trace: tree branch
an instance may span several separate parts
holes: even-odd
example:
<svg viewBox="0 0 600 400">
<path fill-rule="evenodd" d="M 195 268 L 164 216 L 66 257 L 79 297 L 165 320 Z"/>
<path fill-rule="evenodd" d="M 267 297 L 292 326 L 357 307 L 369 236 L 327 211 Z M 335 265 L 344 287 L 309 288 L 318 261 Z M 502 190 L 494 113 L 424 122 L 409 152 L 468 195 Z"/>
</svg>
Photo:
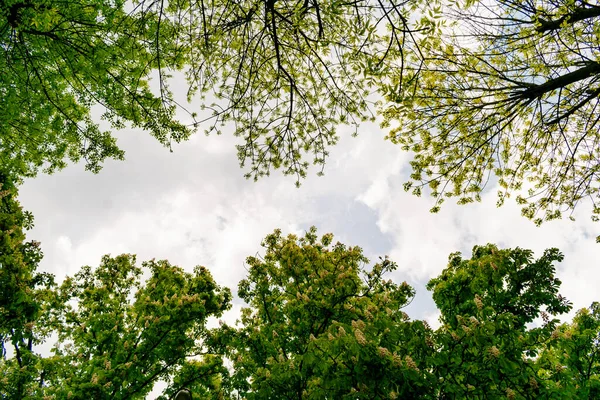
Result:
<svg viewBox="0 0 600 400">
<path fill-rule="evenodd" d="M 562 24 L 566 22 L 569 24 L 571 24 L 588 19 L 600 17 L 600 7 L 591 6 L 593 7 L 577 7 L 570 13 L 559 18 L 555 20 L 549 20 L 539 19 L 540 24 L 535 30 L 540 33 L 544 33 L 554 31 L 560 29 Z"/>
</svg>

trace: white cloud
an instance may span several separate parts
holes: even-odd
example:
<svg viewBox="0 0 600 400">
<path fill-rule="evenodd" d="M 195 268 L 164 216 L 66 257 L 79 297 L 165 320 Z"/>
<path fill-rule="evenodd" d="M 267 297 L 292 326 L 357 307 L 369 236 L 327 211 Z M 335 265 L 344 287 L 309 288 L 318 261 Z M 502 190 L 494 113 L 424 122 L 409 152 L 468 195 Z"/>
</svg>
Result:
<svg viewBox="0 0 600 400">
<path fill-rule="evenodd" d="M 427 314 L 424 318 L 424 319 L 430 326 L 433 330 L 439 329 L 438 328 L 442 325 L 439 319 L 441 316 L 441 312 L 437 311 L 435 311 L 435 312 Z"/>
<path fill-rule="evenodd" d="M 389 256 L 399 264 L 400 274 L 422 282 L 436 276 L 446 265 L 448 254 L 460 250 L 465 258 L 470 257 L 472 246 L 494 243 L 502 247 L 519 247 L 533 250 L 536 258 L 540 256 L 545 248 L 557 247 L 565 254 L 565 261 L 557 265 L 557 276 L 563 281 L 561 293 L 573 302 L 576 309 L 586 307 L 600 296 L 597 283 L 600 279 L 600 272 L 594 262 L 598 249 L 594 239 L 599 227 L 590 221 L 585 209 L 578 210 L 576 223 L 568 220 L 553 221 L 537 227 L 530 221 L 521 216 L 520 209 L 513 201 L 508 200 L 502 208 L 495 207 L 497 189 L 491 188 L 484 195 L 481 203 L 459 206 L 451 203 L 445 204 L 437 215 L 428 212 L 434 201 L 429 197 L 418 198 L 405 192 L 402 187 L 403 178 L 398 170 L 385 169 L 385 174 L 379 174 L 370 187 L 357 197 L 376 211 L 378 217 L 377 226 L 391 237 L 394 243 Z"/>
</svg>

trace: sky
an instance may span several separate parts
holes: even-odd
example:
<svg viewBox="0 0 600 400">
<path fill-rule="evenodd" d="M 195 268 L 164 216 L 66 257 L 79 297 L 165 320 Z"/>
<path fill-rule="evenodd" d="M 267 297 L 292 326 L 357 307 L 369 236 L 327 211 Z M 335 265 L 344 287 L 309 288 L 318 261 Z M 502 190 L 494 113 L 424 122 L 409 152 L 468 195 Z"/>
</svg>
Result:
<svg viewBox="0 0 600 400">
<path fill-rule="evenodd" d="M 245 257 L 262 252 L 261 239 L 278 227 L 285 233 L 301 234 L 314 224 L 321 233 L 332 232 L 341 243 L 360 246 L 374 263 L 379 256 L 389 255 L 400 267 L 390 277 L 398 282 L 407 281 L 418 293 L 405 311 L 413 318 L 426 319 L 436 327 L 438 315 L 430 294 L 425 288 L 427 281 L 441 273 L 451 252 L 460 251 L 468 259 L 475 244 L 495 243 L 500 247 L 518 247 L 532 249 L 538 257 L 545 248 L 557 247 L 565 254 L 565 261 L 558 265 L 558 276 L 563 282 L 561 293 L 574 303 L 574 311 L 600 299 L 597 287 L 600 276 L 597 260 L 600 248 L 595 242 L 600 226 L 591 222 L 582 208 L 576 221 L 554 221 L 538 227 L 521 216 L 519 207 L 512 201 L 497 209 L 494 187 L 487 190 L 481 203 L 459 206 L 447 201 L 438 214 L 428 213 L 434 201 L 427 197 L 418 198 L 403 191 L 402 184 L 407 180 L 411 155 L 382 138 L 386 135 L 375 123 L 360 126 L 358 138 L 352 138 L 349 131 L 340 130 L 340 143 L 332 148 L 323 177 L 316 176 L 316 168 L 296 189 L 294 176 L 284 176 L 278 171 L 256 182 L 243 178 L 234 147 L 239 139 L 232 136 L 197 134 L 188 141 L 174 146 L 172 153 L 145 132 L 130 130 L 118 132 L 118 143 L 126 152 L 126 161 L 108 161 L 99 175 L 85 171 L 82 164 L 73 165 L 53 175 L 41 175 L 25 182 L 20 191 L 21 204 L 35 215 L 35 228 L 27 234 L 29 238 L 40 241 L 45 255 L 40 268 L 56 275 L 59 280 L 76 273 L 82 265 L 97 266 L 103 254 L 137 253 L 139 262 L 153 258 L 166 259 L 190 272 L 196 264 L 208 267 L 218 283 L 230 287 L 235 294 L 238 281 L 245 277 Z M 233 308 L 222 318 L 234 323 L 242 305 L 236 299 Z"/>
</svg>

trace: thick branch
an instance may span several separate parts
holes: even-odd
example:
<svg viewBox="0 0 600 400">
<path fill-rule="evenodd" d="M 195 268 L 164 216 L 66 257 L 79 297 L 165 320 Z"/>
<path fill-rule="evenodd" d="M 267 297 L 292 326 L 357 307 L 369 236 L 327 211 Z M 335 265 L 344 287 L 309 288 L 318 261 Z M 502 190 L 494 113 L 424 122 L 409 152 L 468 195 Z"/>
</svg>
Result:
<svg viewBox="0 0 600 400">
<path fill-rule="evenodd" d="M 539 18 L 540 26 L 536 28 L 536 31 L 543 33 L 553 31 L 559 29 L 565 21 L 570 24 L 584 20 L 600 16 L 600 7 L 576 7 L 574 11 L 555 20 L 551 20 L 547 21 Z"/>
<path fill-rule="evenodd" d="M 528 88 L 522 91 L 515 93 L 514 97 L 516 97 L 529 100 L 538 98 L 547 93 L 557 89 L 565 87 L 571 84 L 591 77 L 599 73 L 600 73 L 600 63 L 594 62 L 590 62 L 584 67 L 553 79 L 550 79 L 542 84 L 536 85 L 532 85 Z"/>
</svg>

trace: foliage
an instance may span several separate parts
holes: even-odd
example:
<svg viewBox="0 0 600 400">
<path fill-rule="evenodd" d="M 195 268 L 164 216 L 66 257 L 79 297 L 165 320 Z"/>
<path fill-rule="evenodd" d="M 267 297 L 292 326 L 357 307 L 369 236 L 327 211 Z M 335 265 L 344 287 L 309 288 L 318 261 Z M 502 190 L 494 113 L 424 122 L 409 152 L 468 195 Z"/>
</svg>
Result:
<svg viewBox="0 0 600 400">
<path fill-rule="evenodd" d="M 39 169 L 50 172 L 65 166 L 67 161 L 84 159 L 89 170 L 98 171 L 106 158 L 122 159 L 124 155 L 111 131 L 131 126 L 147 130 L 166 146 L 184 139 L 207 121 L 206 132 L 217 131 L 226 123 L 233 123 L 235 134 L 242 138 L 237 154 L 243 167 L 248 162 L 251 168 L 246 176 L 256 178 L 268 174 L 272 168 L 282 168 L 284 173 L 304 177 L 309 164 L 305 158 L 308 153 L 316 164 L 323 164 L 330 145 L 337 143 L 336 127 L 341 124 L 357 125 L 362 119 L 373 118 L 368 97 L 393 69 L 403 70 L 405 54 L 418 51 L 414 44 L 413 31 L 436 31 L 438 15 L 433 14 L 414 27 L 408 22 L 418 3 L 392 0 L 362 0 L 351 2 L 336 0 L 259 0 L 198 2 L 189 0 L 157 1 L 138 0 L 131 3 L 105 0 L 57 2 L 42 0 L 8 0 L 0 4 L 0 95 L 0 161 L 20 177 L 35 175 Z M 177 101 L 169 87 L 170 77 L 179 71 L 187 77 L 189 101 L 199 94 L 205 114 L 191 111 Z M 100 130 L 95 110 L 100 110 L 109 127 L 109 131 Z M 177 111 L 184 111 L 188 124 L 178 120 Z"/>
<path fill-rule="evenodd" d="M 0 361 L 1 378 L 0 383 L 0 393 L 6 393 L 15 399 L 31 381 L 35 375 L 38 358 L 33 352 L 33 346 L 40 342 L 33 332 L 35 321 L 42 315 L 41 303 L 47 294 L 47 289 L 53 285 L 52 276 L 37 271 L 37 266 L 43 255 L 37 241 L 25 242 L 24 230 L 32 227 L 33 218 L 30 213 L 23 211 L 16 198 L 17 190 L 6 173 L 0 170 L 0 342 L 2 359 L 6 354 L 6 347 L 11 345 L 15 355 L 8 363 L 13 366 L 8 368 Z M 11 389 L 4 387 L 10 380 Z"/>
<path fill-rule="evenodd" d="M 0 329 L 3 334 L 19 328 L 36 317 L 39 310 L 35 300 L 35 286 L 45 281 L 47 277 L 36 273 L 37 266 L 42 257 L 42 253 L 37 241 L 25 242 L 25 229 L 31 228 L 33 224 L 33 216 L 22 209 L 16 198 L 17 192 L 16 188 L 5 173 L 0 172 L 0 301 Z"/>
<path fill-rule="evenodd" d="M 194 398 L 280 398 L 321 399 L 325 398 L 506 399 L 531 399 L 596 398 L 600 389 L 599 364 L 600 313 L 598 303 L 579 311 L 571 323 L 559 325 L 556 315 L 569 311 L 572 305 L 558 293 L 560 282 L 555 276 L 555 264 L 564 258 L 556 248 L 547 250 L 536 260 L 531 251 L 518 248 L 502 250 L 493 245 L 475 246 L 471 259 L 463 259 L 459 253 L 450 254 L 448 266 L 427 285 L 440 312 L 441 327 L 433 331 L 425 321 L 411 321 L 402 309 L 413 299 L 414 291 L 406 282 L 398 284 L 387 278 L 398 266 L 386 257 L 369 269 L 361 249 L 333 242 L 333 234 L 318 237 L 314 227 L 302 237 L 284 236 L 278 229 L 263 240 L 264 256 L 247 257 L 248 276 L 239 283 L 238 294 L 246 304 L 235 326 L 221 322 L 219 328 L 206 329 L 207 318 L 220 315 L 230 307 L 231 293 L 215 284 L 206 267 L 197 267 L 189 274 L 165 261 L 148 261 L 137 267 L 134 255 L 104 256 L 98 268 L 85 267 L 57 287 L 51 280 L 36 282 L 33 278 L 14 290 L 28 296 L 3 297 L 3 310 L 17 309 L 16 318 L 4 318 L 2 327 L 3 343 L 12 345 L 12 352 L 4 351 L 0 363 L 0 394 L 3 398 L 144 399 L 158 380 L 168 383 L 161 400 L 190 390 Z M 26 221 L 12 191 L 3 198 L 3 210 L 12 201 L 2 220 Z M 57 340 L 49 356 L 36 353 L 37 346 L 50 339 Z M 13 255 L 3 260 L 18 260 L 22 235 L 12 243 Z M 2 294 L 12 285 L 7 270 L 3 269 Z M 530 326 L 539 316 L 544 323 L 536 327 Z"/>
<path fill-rule="evenodd" d="M 212 93 L 218 101 L 207 108 L 217 117 L 215 129 L 222 122 L 235 121 L 235 134 L 243 139 L 237 150 L 241 165 L 250 164 L 250 170 L 245 177 L 256 179 L 269 173 L 272 168 L 282 168 L 284 173 L 304 177 L 309 164 L 304 154 L 312 155 L 315 164 L 324 164 L 329 146 L 339 141 L 335 129 L 341 124 L 357 125 L 362 119 L 373 118 L 368 97 L 393 69 L 403 69 L 403 54 L 417 51 L 411 31 L 418 29 L 434 31 L 437 25 L 434 16 L 424 19 L 427 23 L 414 28 L 408 22 L 418 2 L 390 0 L 360 0 L 351 2 L 336 0 L 248 0 L 238 1 L 219 0 L 211 2 L 189 2 L 190 12 L 189 21 L 192 45 L 187 74 L 193 92 Z M 188 7 L 188 1 L 179 1 L 183 8 Z"/>
<path fill-rule="evenodd" d="M 148 261 L 138 268 L 133 255 L 105 256 L 98 268 L 84 267 L 73 277 L 68 277 L 58 288 L 50 275 L 36 272 L 36 267 L 42 256 L 38 244 L 24 243 L 23 227 L 32 223 L 14 199 L 17 191 L 6 181 L 1 201 L 0 284 L 2 318 L 0 328 L 2 347 L 0 390 L 2 398 L 29 398 L 116 399 L 145 398 L 157 381 L 161 379 L 171 384 L 163 394 L 169 397 L 183 387 L 192 387 L 196 393 L 210 393 L 218 396 L 220 389 L 220 377 L 224 370 L 220 356 L 206 353 L 202 343 L 207 317 L 220 315 L 230 307 L 231 291 L 217 286 L 206 268 L 197 266 L 193 273 L 187 273 L 165 261 Z M 40 356 L 35 347 L 48 340 L 51 334 L 57 341 L 50 356 Z M 142 281 L 143 274 L 150 275 Z"/>
<path fill-rule="evenodd" d="M 437 202 L 432 211 L 437 211 L 445 197 L 458 197 L 459 204 L 476 201 L 490 180 L 500 184 L 498 205 L 515 192 L 524 216 L 538 224 L 572 212 L 582 199 L 589 198 L 594 206 L 593 217 L 597 221 L 600 210 L 596 203 L 599 195 L 599 157 L 598 112 L 600 68 L 597 51 L 600 25 L 600 6 L 584 1 L 556 0 L 495 0 L 487 2 L 457 0 L 448 3 L 443 15 L 456 23 L 441 36 L 425 36 L 418 42 L 422 57 L 407 62 L 419 70 L 394 79 L 405 81 L 400 90 L 390 90 L 387 98 L 393 102 L 384 112 L 386 125 L 397 124 L 387 136 L 390 140 L 415 153 L 410 180 L 405 187 L 420 195 L 422 186 L 428 185 Z"/>
<path fill-rule="evenodd" d="M 569 311 L 571 307 L 568 301 L 558 294 L 559 281 L 554 275 L 555 270 L 553 263 L 564 258 L 556 249 L 546 250 L 540 259 L 532 260 L 532 251 L 520 249 L 499 250 L 495 245 L 475 246 L 471 260 L 463 260 L 458 252 L 449 257 L 449 265 L 440 275 L 429 282 L 428 289 L 433 291 L 433 298 L 441 312 L 440 322 L 444 324 L 436 333 L 436 343 L 439 347 L 433 373 L 441 379 L 439 392 L 442 398 L 503 398 L 526 399 L 549 398 L 548 382 L 538 376 L 534 359 L 543 344 L 547 342 L 558 323 L 557 319 L 550 320 L 546 311 L 553 315 Z M 528 328 L 526 324 L 530 323 L 540 315 L 544 315 L 545 325 L 535 328 Z"/>
<path fill-rule="evenodd" d="M 282 237 L 278 229 L 262 242 L 266 250 L 264 258 L 248 257 L 249 276 L 239 283 L 239 296 L 250 306 L 242 310 L 241 324 L 238 328 L 225 325 L 215 331 L 211 341 L 216 351 L 224 353 L 234 363 L 230 384 L 240 397 L 251 399 L 284 398 L 322 399 L 327 398 L 417 398 L 432 391 L 432 382 L 425 363 L 432 352 L 430 337 L 432 333 L 422 321 L 411 322 L 401 310 L 414 295 L 413 289 L 405 283 L 398 285 L 382 277 L 397 267 L 387 258 L 367 272 L 362 265 L 367 261 L 359 247 L 347 247 L 339 243 L 332 246 L 333 235 L 327 234 L 319 240 L 313 227 L 304 237 L 299 239 L 293 235 Z"/>
<path fill-rule="evenodd" d="M 65 166 L 66 159 L 77 161 L 84 158 L 88 170 L 97 171 L 105 158 L 123 159 L 123 151 L 116 146 L 116 140 L 110 132 L 102 131 L 92 117 L 92 108 L 100 110 L 112 129 L 119 129 L 129 125 L 150 131 L 162 144 L 169 145 L 172 140 L 178 141 L 187 137 L 191 130 L 174 119 L 176 106 L 164 79 L 169 70 L 182 67 L 181 45 L 171 25 L 161 19 L 163 3 L 140 1 L 130 12 L 124 1 L 95 0 L 91 2 L 78 0 L 58 3 L 44 0 L 7 0 L 0 5 L 0 85 L 0 164 L 10 169 L 14 176 L 32 176 L 41 168 L 50 172 Z M 156 94 L 150 89 L 149 81 L 154 69 L 160 71 L 160 93 Z"/>
<path fill-rule="evenodd" d="M 219 316 L 229 307 L 230 291 L 217 286 L 206 268 L 197 266 L 193 274 L 184 272 L 181 268 L 170 265 L 167 261 L 151 261 L 143 263 L 141 269 L 135 265 L 135 256 L 122 255 L 114 258 L 105 255 L 99 267 L 93 270 L 86 266 L 72 278 L 67 278 L 56 292 L 57 303 L 64 304 L 62 308 L 52 303 L 47 311 L 55 315 L 53 320 L 58 334 L 58 345 L 54 349 L 54 373 L 46 378 L 52 395 L 59 398 L 127 398 L 145 398 L 157 380 L 172 380 L 182 386 L 170 388 L 168 394 L 193 383 L 215 388 L 214 375 L 222 369 L 220 358 L 209 354 L 205 358 L 201 339 L 204 333 L 206 320 L 210 315 Z M 141 278 L 144 270 L 151 274 L 142 285 Z M 188 363 L 189 357 L 200 357 L 201 362 L 193 359 Z"/>
<path fill-rule="evenodd" d="M 552 332 L 551 340 L 540 356 L 537 362 L 541 369 L 543 376 L 554 382 L 553 389 L 558 393 L 572 398 L 591 399 L 600 397 L 600 303 L 594 302 L 590 308 L 585 308 L 578 311 L 572 323 L 562 325 Z"/>
</svg>

